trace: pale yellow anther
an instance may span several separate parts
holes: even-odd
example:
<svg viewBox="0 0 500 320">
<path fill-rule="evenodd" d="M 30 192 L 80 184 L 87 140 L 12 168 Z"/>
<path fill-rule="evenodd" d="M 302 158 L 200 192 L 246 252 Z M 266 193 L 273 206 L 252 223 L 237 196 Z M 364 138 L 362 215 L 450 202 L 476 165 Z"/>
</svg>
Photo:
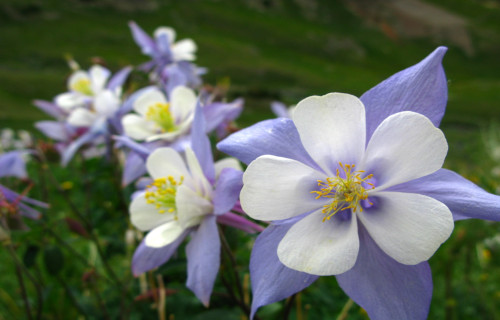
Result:
<svg viewBox="0 0 500 320">
<path fill-rule="evenodd" d="M 89 79 L 87 79 L 83 78 L 78 80 L 71 85 L 71 89 L 73 90 L 81 93 L 88 96 L 92 96 L 93 94 L 93 92 L 91 88 L 91 83 Z"/>
<path fill-rule="evenodd" d="M 147 108 L 146 114 L 146 118 L 155 122 L 160 129 L 164 132 L 170 132 L 175 131 L 176 127 L 174 119 L 170 110 L 170 104 L 166 103 L 154 103 Z"/>
<path fill-rule="evenodd" d="M 147 188 L 145 194 L 146 202 L 149 204 L 154 205 L 157 210 L 160 214 L 169 213 L 173 213 L 176 220 L 176 206 L 175 199 L 176 195 L 177 187 L 181 185 L 184 179 L 183 175 L 180 177 L 178 182 L 173 176 L 164 177 L 155 179 Z"/>
</svg>

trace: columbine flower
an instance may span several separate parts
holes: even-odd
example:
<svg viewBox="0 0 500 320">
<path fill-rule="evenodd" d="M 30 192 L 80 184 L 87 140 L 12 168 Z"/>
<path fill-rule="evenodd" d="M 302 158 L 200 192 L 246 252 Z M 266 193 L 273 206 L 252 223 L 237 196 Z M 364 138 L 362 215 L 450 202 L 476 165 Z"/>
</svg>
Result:
<svg viewBox="0 0 500 320">
<path fill-rule="evenodd" d="M 168 27 L 159 27 L 154 32 L 154 39 L 145 33 L 136 23 L 131 21 L 129 24 L 135 41 L 141 48 L 143 53 L 149 56 L 153 59 L 153 63 L 161 67 L 161 70 L 164 66 L 174 62 L 185 61 L 194 61 L 196 58 L 195 53 L 197 49 L 195 42 L 191 39 L 185 39 L 175 42 L 176 34 L 175 29 Z"/>
<path fill-rule="evenodd" d="M 414 265 L 427 260 L 449 236 L 453 229 L 452 214 L 444 204 L 429 197 L 411 193 L 393 192 L 390 187 L 431 174 L 441 168 L 447 152 L 447 144 L 443 134 L 425 116 L 409 111 L 394 114 L 385 119 L 374 132 L 370 140 L 366 143 L 365 109 L 360 100 L 351 95 L 335 93 L 320 97 L 306 98 L 298 104 L 293 120 L 305 149 L 315 163 L 304 163 L 291 159 L 267 155 L 259 157 L 250 164 L 243 177 L 244 185 L 241 194 L 241 206 L 253 218 L 267 221 L 288 219 L 310 212 L 293 225 L 278 246 L 278 257 L 283 264 L 292 269 L 316 275 L 338 275 L 354 267 L 359 251 L 358 223 L 360 229 L 364 228 L 382 250 L 396 261 L 406 265 Z"/>
<path fill-rule="evenodd" d="M 38 211 L 29 206 L 31 205 L 47 208 L 48 204 L 26 197 L 27 193 L 31 187 L 30 185 L 21 195 L 0 184 L 0 219 L 7 215 L 16 218 L 18 213 L 24 216 L 34 219 L 39 219 L 42 214 Z M 24 179 L 28 177 L 26 169 L 26 155 L 32 152 L 29 150 L 15 150 L 0 154 L 0 178 L 7 177 L 14 177 Z"/>
<path fill-rule="evenodd" d="M 110 125 L 119 131 L 121 126 L 117 119 L 120 103 L 121 87 L 127 78 L 132 69 L 131 67 L 125 67 L 111 77 L 110 71 L 96 64 L 87 72 L 80 70 L 75 71 L 68 80 L 69 91 L 55 97 L 54 102 L 35 100 L 34 104 L 43 111 L 57 119 L 57 121 L 38 121 L 35 126 L 48 137 L 57 141 L 57 147 L 62 155 L 62 162 L 65 166 L 81 147 L 88 144 L 93 148 L 103 142 Z"/>
<path fill-rule="evenodd" d="M 206 306 L 208 304 L 220 262 L 220 242 L 217 226 L 217 222 L 252 232 L 262 230 L 259 226 L 230 211 L 236 205 L 242 182 L 240 178 L 243 174 L 236 159 L 226 159 L 213 163 L 210 143 L 205 133 L 204 119 L 199 106 L 196 111 L 192 135 L 192 147 L 185 150 L 185 159 L 173 148 L 158 148 L 147 157 L 146 167 L 153 180 L 146 190 L 136 195 L 130 206 L 131 221 L 138 229 L 149 232 L 134 254 L 132 268 L 136 275 L 152 269 L 168 261 L 182 241 L 191 233 L 191 240 L 186 249 L 188 264 L 188 274 L 187 285 Z"/>
<path fill-rule="evenodd" d="M 175 42 L 176 34 L 175 30 L 169 27 L 160 27 L 155 30 L 153 39 L 146 33 L 134 22 L 130 22 L 129 25 L 131 29 L 134 40 L 141 48 L 143 53 L 151 57 L 153 59 L 138 67 L 145 71 L 149 71 L 154 70 L 151 76 L 154 81 L 159 81 L 169 94 L 173 88 L 180 85 L 195 88 L 202 84 L 200 76 L 207 71 L 203 68 L 199 68 L 192 62 L 196 58 L 195 54 L 197 47 L 194 41 L 190 39 L 185 39 Z"/>
<path fill-rule="evenodd" d="M 254 217 L 277 220 L 258 237 L 252 252 L 250 269 L 253 289 L 252 316 L 259 307 L 282 299 L 305 288 L 317 279 L 317 275 L 335 274 L 340 287 L 374 319 L 423 319 L 427 317 L 432 293 L 432 280 L 429 266 L 426 261 L 449 235 L 453 226 L 450 210 L 454 220 L 473 218 L 500 220 L 500 198 L 486 192 L 453 172 L 440 168 L 446 152 L 446 142 L 437 127 L 444 113 L 447 97 L 446 80 L 441 64 L 446 48 L 439 48 L 418 64 L 393 76 L 364 94 L 359 101 L 351 96 L 330 95 L 309 98 L 300 103 L 293 120 L 283 118 L 265 121 L 234 134 L 218 145 L 219 149 L 250 164 L 244 180 L 245 186 L 241 196 L 244 207 Z"/>
<path fill-rule="evenodd" d="M 171 101 L 167 103 L 167 98 L 160 90 L 155 88 L 145 92 L 136 99 L 133 105 L 134 110 L 138 114 L 127 114 L 121 119 L 125 134 L 136 140 L 141 140 L 152 141 L 160 139 L 170 141 L 185 133 L 190 129 L 194 114 L 194 110 L 196 106 L 196 97 L 193 90 L 186 87 L 176 87 L 171 94 Z"/>
<path fill-rule="evenodd" d="M 68 92 L 60 94 L 55 97 L 55 103 L 59 106 L 65 109 L 70 110 L 76 107 L 82 107 L 95 96 L 99 94 L 106 89 L 106 84 L 111 74 L 109 70 L 99 65 L 95 65 L 90 68 L 88 72 L 82 70 L 78 70 L 72 73 L 67 82 L 68 88 Z"/>
</svg>

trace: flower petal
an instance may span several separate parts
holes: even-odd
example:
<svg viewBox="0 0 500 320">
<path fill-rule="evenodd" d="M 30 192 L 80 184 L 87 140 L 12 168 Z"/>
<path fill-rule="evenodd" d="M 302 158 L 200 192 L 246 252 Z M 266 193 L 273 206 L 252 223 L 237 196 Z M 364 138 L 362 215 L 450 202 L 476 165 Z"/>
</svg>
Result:
<svg viewBox="0 0 500 320">
<path fill-rule="evenodd" d="M 163 247 L 158 248 L 154 248 L 146 246 L 145 240 L 142 241 L 136 250 L 133 256 L 132 261 L 132 269 L 134 276 L 136 276 L 160 266 L 168 261 L 188 234 L 190 230 L 185 230 L 175 241 Z"/>
<path fill-rule="evenodd" d="M 146 116 L 147 113 L 150 106 L 159 103 L 164 104 L 168 102 L 163 92 L 154 87 L 149 90 L 147 90 L 137 97 L 133 103 L 133 109 L 142 116 Z"/>
<path fill-rule="evenodd" d="M 178 86 L 172 90 L 170 97 L 171 105 L 171 111 L 173 116 L 176 121 L 176 124 L 183 122 L 187 119 L 194 114 L 194 111 L 197 104 L 197 99 L 195 94 L 193 90 L 187 87 L 182 86 Z"/>
<path fill-rule="evenodd" d="M 147 202 L 143 192 L 134 198 L 131 203 L 129 208 L 130 214 L 130 218 L 133 225 L 142 231 L 147 231 L 166 223 L 174 220 L 174 215 L 167 212 L 162 214 L 158 212 L 154 204 L 151 204 Z"/>
<path fill-rule="evenodd" d="M 188 228 L 200 224 L 204 216 L 213 212 L 213 205 L 207 199 L 203 198 L 184 184 L 178 187 L 175 200 L 177 209 L 177 213 L 179 224 L 184 228 Z"/>
<path fill-rule="evenodd" d="M 190 181 L 190 175 L 182 158 L 177 151 L 171 148 L 158 148 L 151 153 L 146 162 L 146 167 L 149 173 L 154 179 L 171 176 L 178 182 L 183 175 L 185 182 L 188 178 Z"/>
<path fill-rule="evenodd" d="M 140 46 L 143 54 L 149 55 L 152 56 L 154 52 L 156 47 L 154 40 L 138 26 L 135 22 L 131 21 L 130 20 L 129 25 L 129 26 L 131 30 L 134 41 Z"/>
<path fill-rule="evenodd" d="M 444 241 L 448 239 L 454 227 L 453 218 L 449 209 L 442 203 L 432 198 L 418 194 L 394 192 L 376 192 L 377 200 L 375 205 L 363 211 L 358 213 L 358 217 L 365 227 L 372 238 L 383 251 L 398 262 L 409 265 L 415 265 L 430 258 Z"/>
<path fill-rule="evenodd" d="M 14 151 L 7 152 L 0 155 L 0 177 L 14 176 L 20 178 L 27 178 L 26 163 L 23 157 L 25 152 L 16 150 Z"/>
<path fill-rule="evenodd" d="M 208 307 L 215 280 L 219 269 L 220 261 L 220 251 L 221 245 L 216 222 L 216 217 L 212 215 L 206 217 L 195 232 L 186 248 L 188 275 L 186 286 L 193 291 L 200 301 L 207 307 Z"/>
<path fill-rule="evenodd" d="M 351 95 L 339 93 L 333 93 L 322 96 L 315 96 L 309 97 L 299 102 L 293 114 L 293 120 L 299 133 L 302 143 L 309 154 L 321 167 L 327 174 L 332 174 L 338 166 L 338 161 L 347 164 L 353 164 L 358 163 L 363 154 L 365 146 L 365 113 L 363 104 L 359 99 Z"/>
<path fill-rule="evenodd" d="M 253 319 L 256 312 L 261 306 L 270 304 L 288 297 L 304 289 L 314 282 L 319 277 L 317 276 L 294 270 L 288 268 L 279 261 L 277 254 L 277 248 L 280 241 L 294 223 L 294 222 L 277 225 L 270 225 L 258 236 L 253 247 L 250 260 L 250 270 L 251 284 L 253 296 L 250 319 Z"/>
<path fill-rule="evenodd" d="M 122 186 L 124 187 L 128 185 L 140 177 L 146 174 L 145 161 L 140 155 L 133 151 L 130 151 L 127 156 L 125 162 L 123 169 L 122 178 Z"/>
<path fill-rule="evenodd" d="M 243 187 L 240 196 L 242 206 L 245 212 L 254 219 L 265 220 L 278 220 L 290 218 L 319 208 L 326 202 L 322 199 L 315 199 L 315 196 L 310 191 L 317 189 L 317 180 L 324 179 L 324 175 L 309 167 L 297 161 L 289 159 L 272 156 L 261 156 L 250 164 L 243 175 Z"/>
<path fill-rule="evenodd" d="M 113 76 L 110 80 L 107 85 L 107 88 L 112 91 L 114 91 L 119 88 L 121 88 L 124 83 L 133 69 L 131 66 L 126 66 L 128 67 L 125 67 L 115 74 Z"/>
<path fill-rule="evenodd" d="M 137 140 L 144 140 L 153 135 L 156 134 L 156 127 L 154 123 L 136 114 L 126 114 L 122 119 L 122 124 L 125 134 L 130 137 Z"/>
<path fill-rule="evenodd" d="M 109 90 L 104 90 L 95 96 L 94 101 L 94 107 L 96 112 L 101 115 L 108 117 L 112 116 L 119 108 L 119 101 L 118 97 Z"/>
<path fill-rule="evenodd" d="M 448 147 L 446 140 L 442 131 L 434 126 L 429 119 L 422 115 L 414 112 L 405 111 L 390 116 L 382 122 L 373 135 L 368 144 L 363 162 L 362 168 L 373 174 L 377 182 L 377 189 L 384 189 L 390 186 L 418 178 L 432 173 L 441 168 L 447 153 Z"/>
<path fill-rule="evenodd" d="M 439 47 L 422 61 L 415 65 L 402 71 L 397 73 L 363 94 L 360 98 L 365 106 L 366 110 L 367 142 L 372 134 L 383 120 L 392 114 L 407 110 L 416 112 L 422 114 L 430 119 L 435 126 L 439 126 L 441 120 L 444 114 L 447 100 L 447 80 L 441 62 L 447 48 L 443 47 Z"/>
<path fill-rule="evenodd" d="M 68 131 L 65 123 L 56 121 L 40 121 L 35 123 L 35 127 L 42 132 L 48 137 L 57 141 L 66 141 L 70 139 L 70 135 Z"/>
<path fill-rule="evenodd" d="M 158 27 L 154 32 L 154 37 L 157 38 L 163 35 L 166 35 L 169 41 L 169 43 L 173 43 L 174 42 L 176 37 L 176 33 L 174 29 L 170 27 L 166 27 L 162 26 L 163 27 Z"/>
<path fill-rule="evenodd" d="M 80 107 L 84 105 L 85 103 L 85 97 L 82 95 L 77 93 L 71 92 L 66 92 L 68 93 L 64 93 L 57 95 L 54 99 L 54 100 L 57 106 L 61 107 L 62 110 L 69 110 L 76 107 Z"/>
<path fill-rule="evenodd" d="M 195 111 L 194 119 L 192 127 L 191 137 L 191 141 L 192 149 L 196 156 L 198 160 L 203 171 L 203 175 L 213 184 L 215 181 L 215 171 L 212 150 L 210 142 L 205 130 L 206 126 L 205 121 L 201 106 L 198 102 Z"/>
<path fill-rule="evenodd" d="M 303 147 L 297 130 L 292 120 L 288 119 L 280 118 L 260 122 L 250 127 L 241 130 L 231 135 L 216 145 L 219 150 L 237 158 L 244 163 L 248 164 L 260 156 L 265 155 L 272 155 L 297 160 L 313 168 L 318 168 L 318 167 Z"/>
<path fill-rule="evenodd" d="M 71 112 L 67 120 L 67 122 L 71 125 L 78 127 L 88 127 L 92 126 L 92 125 L 97 118 L 96 114 L 87 109 L 81 108 L 77 108 Z"/>
<path fill-rule="evenodd" d="M 196 57 L 195 53 L 197 49 L 196 43 L 191 39 L 183 39 L 174 44 L 173 45 L 171 49 L 174 61 L 179 61 L 183 60 L 188 61 L 193 61 L 197 58 Z"/>
<path fill-rule="evenodd" d="M 397 319 L 422 320 L 427 318 L 433 290 L 431 271 L 428 263 L 424 262 L 412 266 L 400 264 L 384 253 L 373 241 L 360 224 L 359 229 L 360 248 L 356 264 L 348 271 L 335 277 L 343 291 L 367 312 L 370 319 L 375 320 Z"/>
<path fill-rule="evenodd" d="M 223 214 L 231 210 L 237 201 L 241 190 L 243 185 L 242 177 L 244 172 L 230 168 L 226 168 L 222 170 L 222 171 L 216 184 L 214 194 L 213 196 L 214 214 L 218 215 Z"/>
<path fill-rule="evenodd" d="M 205 176 L 197 157 L 191 148 L 187 147 L 185 151 L 186 161 L 188 165 L 189 171 L 193 180 L 195 184 L 193 189 L 199 194 L 205 197 L 210 198 L 212 197 L 213 188 L 211 184 Z"/>
<path fill-rule="evenodd" d="M 286 234 L 279 244 L 277 253 L 280 260 L 283 264 L 292 269 L 316 275 L 335 275 L 345 272 L 354 266 L 358 253 L 359 245 L 357 225 L 357 221 L 354 216 L 344 219 L 344 217 L 336 216 L 330 220 L 323 221 L 324 216 L 320 210 L 312 213 L 295 223 Z"/>
<path fill-rule="evenodd" d="M 182 235 L 185 230 L 177 221 L 171 221 L 157 227 L 153 229 L 148 233 L 144 239 L 146 246 L 154 248 L 158 248 L 166 246 L 172 243 L 176 240 Z"/>
<path fill-rule="evenodd" d="M 443 203 L 451 210 L 454 220 L 459 220 L 472 218 L 489 220 L 500 221 L 500 196 L 493 194 L 487 192 L 458 174 L 452 171 L 444 169 L 440 169 L 433 174 L 395 186 L 390 188 L 390 191 L 394 191 L 416 193 L 428 196 L 437 200 Z"/>
<path fill-rule="evenodd" d="M 97 94 L 101 92 L 105 87 L 107 81 L 111 74 L 111 72 L 107 69 L 99 65 L 93 65 L 89 70 L 89 75 L 90 77 L 92 90 L 94 94 Z"/>
</svg>

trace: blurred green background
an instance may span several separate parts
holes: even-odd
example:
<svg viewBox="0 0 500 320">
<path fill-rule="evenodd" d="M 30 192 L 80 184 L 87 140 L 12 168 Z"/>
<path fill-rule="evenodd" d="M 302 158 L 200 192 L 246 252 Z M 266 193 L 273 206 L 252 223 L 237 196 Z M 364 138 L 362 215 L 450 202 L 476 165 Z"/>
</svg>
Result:
<svg viewBox="0 0 500 320">
<path fill-rule="evenodd" d="M 241 127 L 274 116 L 269 109 L 270 101 L 279 100 L 291 105 L 310 95 L 320 95 L 335 91 L 360 95 L 392 74 L 418 62 L 440 45 L 450 48 L 443 61 L 449 84 L 449 101 L 442 127 L 449 141 L 450 149 L 446 167 L 457 171 L 492 193 L 499 189 L 500 153 L 500 90 L 500 0 L 402 0 L 396 1 L 342 0 L 187 0 L 183 1 L 137 0 L 66 0 L 3 0 L 0 4 L 0 127 L 31 129 L 33 121 L 49 118 L 32 105 L 32 99 L 51 100 L 57 94 L 66 91 L 66 79 L 70 72 L 64 56 L 70 55 L 86 70 L 94 61 L 101 61 L 114 72 L 127 65 L 137 65 L 148 60 L 133 41 L 127 23 L 133 19 L 149 34 L 162 25 L 175 27 L 179 39 L 192 37 L 198 45 L 197 65 L 209 68 L 204 81 L 210 85 L 230 78 L 229 98 L 244 97 L 246 101 L 244 111 L 238 122 Z M 435 290 L 430 319 L 498 319 L 500 314 L 500 242 L 492 240 L 500 231 L 499 225 L 480 221 L 457 222 L 455 232 L 431 260 L 435 282 Z M 305 306 L 316 310 L 310 314 L 328 314 L 332 308 L 339 311 L 346 299 L 330 277 L 307 289 L 303 299 Z M 340 295 L 342 302 L 331 302 Z"/>
</svg>

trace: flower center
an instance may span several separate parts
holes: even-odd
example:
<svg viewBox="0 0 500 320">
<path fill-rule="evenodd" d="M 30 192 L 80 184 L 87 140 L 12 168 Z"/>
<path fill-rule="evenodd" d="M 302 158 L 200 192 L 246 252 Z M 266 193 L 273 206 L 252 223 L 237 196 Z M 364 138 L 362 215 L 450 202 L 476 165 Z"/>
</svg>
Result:
<svg viewBox="0 0 500 320">
<path fill-rule="evenodd" d="M 93 94 L 93 92 L 91 88 L 91 83 L 89 79 L 79 79 L 79 80 L 72 84 L 71 88 L 75 91 L 76 91 L 88 96 L 92 96 Z"/>
<path fill-rule="evenodd" d="M 163 132 L 170 132 L 176 129 L 175 123 L 172 115 L 170 111 L 170 105 L 167 103 L 154 103 L 156 104 L 150 105 L 146 113 L 146 118 L 153 121 L 161 128 Z"/>
<path fill-rule="evenodd" d="M 354 171 L 355 165 L 344 165 L 339 161 L 340 168 L 344 171 L 342 175 L 339 169 L 336 170 L 336 176 L 326 178 L 326 181 L 318 180 L 319 191 L 310 191 L 317 195 L 316 200 L 322 197 L 334 199 L 331 203 L 324 206 L 322 213 L 325 214 L 323 221 L 330 220 L 333 215 L 340 211 L 350 209 L 354 212 L 363 210 L 360 201 L 368 199 L 368 195 L 365 186 L 370 186 L 372 190 L 375 186 L 366 180 L 373 178 L 372 174 L 362 177 L 364 170 Z"/>
<path fill-rule="evenodd" d="M 171 176 L 160 178 L 154 180 L 152 184 L 148 186 L 146 191 L 145 196 L 147 203 L 154 205 L 160 214 L 166 213 L 166 212 L 174 214 L 174 219 L 177 220 L 176 209 L 176 204 L 175 202 L 177 187 L 181 185 L 185 177 L 181 176 L 179 181 L 177 181 Z"/>
</svg>

